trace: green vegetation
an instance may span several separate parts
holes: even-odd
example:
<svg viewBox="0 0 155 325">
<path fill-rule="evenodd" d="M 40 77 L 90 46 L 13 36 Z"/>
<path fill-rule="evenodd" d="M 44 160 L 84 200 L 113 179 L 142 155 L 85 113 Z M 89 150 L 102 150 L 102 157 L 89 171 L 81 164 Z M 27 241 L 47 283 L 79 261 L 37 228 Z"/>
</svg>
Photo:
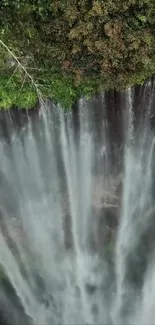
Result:
<svg viewBox="0 0 155 325">
<path fill-rule="evenodd" d="M 0 38 L 17 58 L 18 62 L 4 46 L 0 43 L 0 107 L 5 108 L 15 105 L 22 107 L 32 107 L 38 98 L 38 89 L 43 97 L 51 97 L 60 103 L 65 107 L 69 107 L 81 95 L 89 96 L 92 92 L 96 92 L 102 89 L 116 89 L 121 90 L 133 84 L 140 84 L 155 73 L 155 1 L 151 0 L 37 0 L 0 0 Z M 22 66 L 27 70 L 28 74 L 23 70 Z"/>
</svg>

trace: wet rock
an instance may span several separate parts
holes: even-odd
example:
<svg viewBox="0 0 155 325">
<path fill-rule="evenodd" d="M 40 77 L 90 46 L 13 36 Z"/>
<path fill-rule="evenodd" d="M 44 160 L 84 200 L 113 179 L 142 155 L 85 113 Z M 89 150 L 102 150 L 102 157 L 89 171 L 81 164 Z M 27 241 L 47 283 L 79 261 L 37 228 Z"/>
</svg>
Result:
<svg viewBox="0 0 155 325">
<path fill-rule="evenodd" d="M 71 220 L 71 216 L 67 214 L 64 217 L 63 221 L 64 237 L 64 245 L 66 249 L 71 249 L 73 246 L 73 238 L 72 231 Z"/>
<path fill-rule="evenodd" d="M 85 286 L 85 288 L 88 294 L 94 294 L 96 292 L 97 288 L 98 287 L 94 284 L 89 284 L 88 282 Z"/>
<path fill-rule="evenodd" d="M 24 325 L 28 325 L 32 324 L 32 320 L 27 316 L 26 316 L 22 306 L 18 297 L 14 289 L 7 278 L 6 278 L 1 282 L 0 299 L 0 324 L 7 325 L 12 325 L 17 324 Z"/>
</svg>

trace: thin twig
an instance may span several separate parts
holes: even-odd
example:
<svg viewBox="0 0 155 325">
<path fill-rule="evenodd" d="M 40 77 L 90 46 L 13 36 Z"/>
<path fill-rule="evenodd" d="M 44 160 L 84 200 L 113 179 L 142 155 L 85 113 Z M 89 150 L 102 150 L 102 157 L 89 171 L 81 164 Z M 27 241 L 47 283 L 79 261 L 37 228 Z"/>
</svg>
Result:
<svg viewBox="0 0 155 325">
<path fill-rule="evenodd" d="M 17 68 L 15 68 L 13 73 L 7 82 L 6 85 L 7 86 L 15 74 L 18 68 L 18 63 L 16 67 Z"/>
<path fill-rule="evenodd" d="M 21 92 L 23 87 L 26 80 L 27 75 L 25 74 L 23 79 L 21 87 L 19 93 Z"/>
</svg>

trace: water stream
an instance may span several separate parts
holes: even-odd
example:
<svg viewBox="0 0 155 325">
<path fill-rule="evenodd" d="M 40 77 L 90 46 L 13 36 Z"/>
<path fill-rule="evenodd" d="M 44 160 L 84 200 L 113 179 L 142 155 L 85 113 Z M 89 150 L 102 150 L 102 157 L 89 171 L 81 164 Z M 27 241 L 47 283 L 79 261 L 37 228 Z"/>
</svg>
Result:
<svg viewBox="0 0 155 325">
<path fill-rule="evenodd" d="M 61 108 L 49 102 L 43 104 L 35 116 L 27 112 L 20 126 L 10 113 L 5 113 L 5 129 L 3 120 L 0 124 L 1 131 L 0 148 L 0 264 L 15 294 L 13 296 L 3 284 L 0 291 L 0 306 L 7 310 L 5 317 L 10 324 L 52 325 L 135 324 L 154 324 L 155 314 L 155 282 L 154 278 L 155 268 L 155 177 L 154 170 L 155 148 L 154 116 L 155 106 L 153 82 L 149 82 L 139 89 L 138 95 L 135 89 L 130 89 L 118 96 L 105 94 L 91 100 L 80 99 L 73 111 L 65 112 Z M 14 304 L 16 298 L 20 308 Z"/>
</svg>

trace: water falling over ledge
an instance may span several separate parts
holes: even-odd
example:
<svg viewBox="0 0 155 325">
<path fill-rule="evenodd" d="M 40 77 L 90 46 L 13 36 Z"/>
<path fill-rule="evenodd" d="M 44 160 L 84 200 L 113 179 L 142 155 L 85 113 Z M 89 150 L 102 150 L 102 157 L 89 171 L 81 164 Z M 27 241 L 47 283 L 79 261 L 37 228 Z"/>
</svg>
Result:
<svg viewBox="0 0 155 325">
<path fill-rule="evenodd" d="M 148 83 L 142 87 L 130 89 L 123 93 L 110 92 L 89 101 L 81 99 L 71 112 L 64 112 L 59 106 L 55 106 L 48 102 L 40 109 L 39 114 L 34 113 L 19 115 L 18 123 L 12 112 L 0 117 L 0 263 L 13 290 L 13 295 L 3 284 L 0 293 L 0 311 L 3 306 L 10 311 L 11 317 L 4 315 L 9 324 L 49 325 L 102 324 L 142 324 L 154 322 L 154 304 L 155 286 L 153 276 L 155 268 L 154 249 L 155 229 L 154 222 L 155 214 L 154 159 L 155 155 L 154 120 L 155 103 L 153 83 Z M 17 304 L 13 303 L 16 295 Z"/>
</svg>

